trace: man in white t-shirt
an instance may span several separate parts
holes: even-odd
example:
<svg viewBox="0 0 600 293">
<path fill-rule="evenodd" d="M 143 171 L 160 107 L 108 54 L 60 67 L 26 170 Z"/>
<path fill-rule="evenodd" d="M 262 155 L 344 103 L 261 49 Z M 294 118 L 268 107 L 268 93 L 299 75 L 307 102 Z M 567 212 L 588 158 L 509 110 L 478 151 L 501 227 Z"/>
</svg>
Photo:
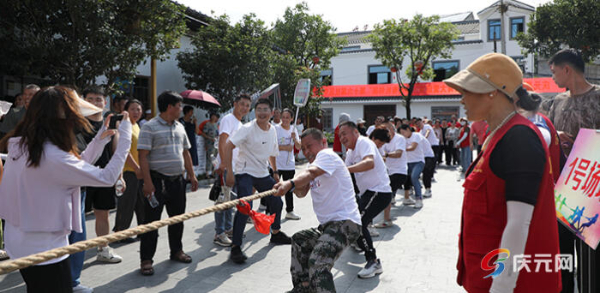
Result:
<svg viewBox="0 0 600 293">
<path fill-rule="evenodd" d="M 416 201 L 413 208 L 423 208 L 421 189 L 419 178 L 423 170 L 425 163 L 425 159 L 422 145 L 426 139 L 418 132 L 413 132 L 412 128 L 408 125 L 401 125 L 400 132 L 406 139 L 407 146 L 406 149 L 407 154 L 408 176 L 405 186 L 405 201 L 409 196 L 408 192 L 412 186 L 414 186 Z"/>
<path fill-rule="evenodd" d="M 357 240 L 361 232 L 361 220 L 350 175 L 344 163 L 338 155 L 328 148 L 326 140 L 322 132 L 314 128 L 309 128 L 301 136 L 302 150 L 309 162 L 307 169 L 291 180 L 280 182 L 274 186 L 277 191 L 276 195 L 281 196 L 292 190 L 300 198 L 305 197 L 310 189 L 314 211 L 320 224 L 318 227 L 300 231 L 292 235 L 292 254 L 291 271 L 294 288 L 291 292 L 335 292 L 333 277 L 330 270 L 345 248 Z"/>
<path fill-rule="evenodd" d="M 220 154 L 225 152 L 225 147 L 230 138 L 235 134 L 242 125 L 241 119 L 248 114 L 251 103 L 251 97 L 245 94 L 241 94 L 236 97 L 233 104 L 234 106 L 232 113 L 228 114 L 222 118 L 219 126 L 218 149 L 217 161 L 221 162 Z M 233 233 L 233 208 L 221 211 L 214 212 L 215 222 L 215 236 L 213 240 L 215 244 L 227 247 L 231 246 L 232 242 L 229 238 Z M 232 153 L 232 160 L 235 161 L 237 159 L 238 151 L 236 147 Z M 226 171 L 221 173 L 225 178 L 229 172 L 229 174 L 233 174 L 235 169 L 230 172 Z M 220 169 L 216 172 L 223 171 L 223 169 Z M 215 204 L 219 204 L 221 202 L 215 202 Z"/>
<path fill-rule="evenodd" d="M 235 184 L 238 194 L 238 199 L 251 195 L 254 188 L 260 192 L 270 190 L 279 180 L 276 163 L 276 156 L 279 154 L 276 129 L 269 123 L 272 113 L 272 102 L 267 99 L 259 99 L 256 103 L 255 108 L 256 118 L 250 122 L 242 126 L 228 141 L 224 151 L 221 155 L 226 169 L 235 171 L 235 176 L 227 176 L 226 185 L 231 187 Z M 241 249 L 243 233 L 248 216 L 239 212 L 235 213 L 233 228 L 233 243 L 230 257 L 234 263 L 242 264 L 248 259 Z M 280 231 L 280 222 L 283 203 L 280 197 L 266 196 L 268 209 L 276 215 L 271 228 L 272 232 L 270 242 L 274 244 L 291 244 L 291 239 L 284 233 Z M 234 148 L 239 149 L 238 156 L 234 163 L 232 159 L 232 152 Z M 269 176 L 269 163 L 274 172 L 273 177 Z M 235 168 L 232 167 L 235 162 Z M 248 203 L 252 206 L 252 202 Z"/>
<path fill-rule="evenodd" d="M 424 138 L 423 143 L 418 146 L 422 149 L 424 155 L 425 163 L 423 170 L 422 178 L 423 184 L 425 188 L 425 192 L 423 192 L 423 197 L 428 198 L 432 196 L 431 187 L 432 180 L 434 175 L 436 164 L 436 160 L 434 151 L 428 140 Z"/>
<path fill-rule="evenodd" d="M 380 260 L 377 258 L 371 237 L 367 228 L 374 218 L 390 204 L 392 194 L 385 164 L 375 144 L 369 139 L 360 135 L 356 124 L 351 121 L 346 121 L 340 125 L 340 137 L 341 143 L 345 145 L 347 149 L 345 162 L 350 173 L 354 173 L 359 192 L 361 194 L 359 202 L 359 211 L 361 212 L 362 234 L 357 243 L 359 247 L 365 251 L 365 256 L 367 263 L 363 269 L 357 274 L 361 278 L 370 278 L 383 272 Z"/>
<path fill-rule="evenodd" d="M 396 133 L 395 127 L 391 122 L 387 122 L 385 125 L 388 131 L 390 139 L 388 143 L 383 144 L 383 142 L 377 139 L 374 140 L 375 144 L 379 147 L 379 150 L 385 162 L 390 180 L 390 184 L 392 191 L 392 202 L 394 198 L 397 190 L 401 189 L 407 178 L 407 168 L 406 141 L 402 135 Z M 374 225 L 377 228 L 386 228 L 392 226 L 391 215 L 391 204 L 386 207 L 384 211 L 384 220 L 381 222 Z"/>
<path fill-rule="evenodd" d="M 386 118 L 382 116 L 378 116 L 375 121 L 374 124 L 374 125 L 369 126 L 369 127 L 366 132 L 366 136 L 369 136 L 374 130 L 374 129 L 382 123 L 383 123 L 385 119 Z"/>
</svg>

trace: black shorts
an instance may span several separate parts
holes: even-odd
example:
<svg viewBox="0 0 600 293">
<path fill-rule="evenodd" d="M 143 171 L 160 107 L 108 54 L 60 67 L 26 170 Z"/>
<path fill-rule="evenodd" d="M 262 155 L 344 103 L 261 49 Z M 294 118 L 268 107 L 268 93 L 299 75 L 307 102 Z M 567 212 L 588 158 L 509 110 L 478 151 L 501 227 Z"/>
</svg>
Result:
<svg viewBox="0 0 600 293">
<path fill-rule="evenodd" d="M 393 174 L 389 176 L 391 189 L 392 189 L 392 193 L 393 193 L 398 190 L 402 189 L 403 184 L 405 184 L 405 182 L 407 179 L 407 175 L 403 174 Z"/>
<path fill-rule="evenodd" d="M 116 208 L 116 203 L 115 198 L 116 196 L 114 187 L 86 187 L 86 202 L 90 203 L 92 208 L 98 210 L 110 210 Z"/>
</svg>

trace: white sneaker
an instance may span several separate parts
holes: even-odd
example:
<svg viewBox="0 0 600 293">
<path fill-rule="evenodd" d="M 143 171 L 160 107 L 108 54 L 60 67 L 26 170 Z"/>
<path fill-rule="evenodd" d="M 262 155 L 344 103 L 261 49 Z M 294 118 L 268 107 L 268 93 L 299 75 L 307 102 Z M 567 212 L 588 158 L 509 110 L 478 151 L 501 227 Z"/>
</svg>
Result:
<svg viewBox="0 0 600 293">
<path fill-rule="evenodd" d="M 408 198 L 404 198 L 402 204 L 405 205 L 414 205 L 415 203 L 414 199 L 413 201 L 410 197 Z"/>
<path fill-rule="evenodd" d="M 266 210 L 266 206 L 262 204 L 260 204 L 259 207 L 258 211 L 265 211 Z"/>
<path fill-rule="evenodd" d="M 370 234 L 371 237 L 379 237 L 380 235 L 381 234 L 377 231 L 376 227 L 375 229 L 372 225 L 369 225 L 368 230 Z"/>
<path fill-rule="evenodd" d="M 371 278 L 379 274 L 383 273 L 383 271 L 381 263 L 379 259 L 375 260 L 369 260 L 365 266 L 360 272 L 359 270 L 358 277 L 361 278 L 365 279 L 367 278 Z"/>
<path fill-rule="evenodd" d="M 362 252 L 363 250 L 358 246 L 359 245 L 355 242 L 349 245 L 357 252 Z"/>
<path fill-rule="evenodd" d="M 106 247 L 102 248 L 98 247 L 97 257 L 97 261 L 109 263 L 119 263 L 122 261 L 122 257 L 118 255 L 113 253 L 111 248 L 110 247 Z"/>
<path fill-rule="evenodd" d="M 80 284 L 72 288 L 73 292 L 74 293 L 92 293 L 93 291 L 93 289 L 89 287 L 84 286 Z"/>
<path fill-rule="evenodd" d="M 226 247 L 230 247 L 232 244 L 232 242 L 228 237 L 226 233 L 220 233 L 222 234 L 215 235 L 213 242 L 218 245 Z"/>
<path fill-rule="evenodd" d="M 423 204 L 421 199 L 417 199 L 415 204 L 414 207 L 415 209 L 419 209 L 423 207 Z"/>
<path fill-rule="evenodd" d="M 391 200 L 391 204 L 394 205 L 396 204 L 396 200 L 395 195 L 393 195 Z"/>
<path fill-rule="evenodd" d="M 285 218 L 291 220 L 299 220 L 302 218 L 296 214 L 292 211 L 291 212 L 287 212 Z"/>
<path fill-rule="evenodd" d="M 432 197 L 432 192 L 430 188 L 426 189 L 426 190 L 423 195 L 423 197 L 429 198 Z"/>
</svg>

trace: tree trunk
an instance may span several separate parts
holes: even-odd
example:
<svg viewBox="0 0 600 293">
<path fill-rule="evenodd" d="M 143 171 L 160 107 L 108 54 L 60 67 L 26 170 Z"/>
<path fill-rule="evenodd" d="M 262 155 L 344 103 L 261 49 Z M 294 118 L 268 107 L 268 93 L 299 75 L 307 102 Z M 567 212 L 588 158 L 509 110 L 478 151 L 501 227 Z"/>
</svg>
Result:
<svg viewBox="0 0 600 293">
<path fill-rule="evenodd" d="M 411 102 L 411 98 L 410 96 L 405 99 L 406 118 L 409 120 L 411 119 L 411 108 L 410 104 Z"/>
</svg>

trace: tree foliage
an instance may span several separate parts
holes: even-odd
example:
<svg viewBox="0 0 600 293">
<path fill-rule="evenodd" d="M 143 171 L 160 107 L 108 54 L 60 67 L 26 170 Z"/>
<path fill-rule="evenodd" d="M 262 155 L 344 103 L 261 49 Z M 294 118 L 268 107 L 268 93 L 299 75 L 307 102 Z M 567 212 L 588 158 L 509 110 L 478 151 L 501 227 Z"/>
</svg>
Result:
<svg viewBox="0 0 600 293">
<path fill-rule="evenodd" d="M 20 76 L 27 75 L 37 75 L 50 78 L 51 82 L 71 85 L 80 89 L 96 82 L 97 77 L 104 75 L 108 78 L 107 86 L 112 89 L 116 80 L 132 80 L 135 74 L 137 66 L 150 56 L 163 60 L 171 49 L 179 45 L 179 39 L 185 31 L 184 8 L 168 0 L 55 0 L 41 1 L 27 0 L 9 1 L 3 0 L 0 12 L 1 25 L 0 34 L 0 71 L 5 74 Z"/>
<path fill-rule="evenodd" d="M 192 38 L 193 50 L 179 53 L 177 58 L 188 87 L 204 90 L 214 95 L 226 110 L 232 106 L 232 98 L 241 93 L 254 93 L 262 90 L 274 83 L 279 83 L 283 107 L 293 107 L 293 96 L 296 84 L 300 78 L 310 78 L 312 85 L 316 87 L 317 99 L 311 99 L 308 106 L 303 109 L 305 113 L 318 111 L 322 83 L 319 77 L 320 69 L 329 67 L 331 58 L 337 55 L 343 43 L 334 34 L 335 29 L 318 15 L 309 14 L 307 5 L 303 3 L 287 9 L 282 19 L 277 20 L 272 29 L 267 28 L 262 20 L 258 19 L 252 14 L 244 16 L 240 22 L 232 24 L 226 15 L 214 18 L 209 26 L 201 28 Z M 314 57 L 320 57 L 316 63 Z"/>
<path fill-rule="evenodd" d="M 415 84 L 420 79 L 427 80 L 433 78 L 433 71 L 429 63 L 436 58 L 450 58 L 453 46 L 452 41 L 458 37 L 458 31 L 453 24 L 444 22 L 440 23 L 438 16 L 425 17 L 417 15 L 411 20 L 384 20 L 383 24 L 376 24 L 372 33 L 368 37 L 376 53 L 376 59 L 380 60 L 384 66 L 396 69 L 396 78 L 400 88 L 400 93 L 403 99 L 406 110 L 406 117 L 411 117 L 411 110 L 410 105 Z M 402 79 L 401 70 L 406 57 L 410 65 L 405 71 L 407 78 L 406 84 Z M 413 65 L 419 61 L 423 63 L 419 71 Z"/>
<path fill-rule="evenodd" d="M 596 58 L 600 53 L 600 18 L 598 18 L 597 13 L 600 9 L 600 1 L 594 0 L 556 0 L 539 6 L 531 17 L 526 34 L 521 33 L 516 37 L 525 54 L 538 54 L 543 57 L 549 57 L 566 46 L 580 50 L 585 61 L 588 62 Z"/>
<path fill-rule="evenodd" d="M 254 14 L 244 15 L 243 20 L 231 26 L 228 16 L 224 15 L 214 18 L 209 25 L 200 29 L 192 38 L 194 49 L 179 53 L 177 57 L 178 65 L 184 74 L 187 87 L 191 89 L 200 89 L 208 92 L 220 101 L 224 109 L 230 108 L 234 97 L 241 93 L 254 93 L 268 87 L 273 78 L 271 68 L 274 58 L 270 33 L 262 20 L 257 19 Z"/>
<path fill-rule="evenodd" d="M 332 58 L 338 55 L 342 47 L 346 44 L 345 40 L 337 37 L 336 30 L 329 21 L 324 21 L 321 15 L 311 14 L 306 3 L 302 2 L 292 8 L 288 6 L 282 18 L 277 20 L 273 29 L 273 38 L 276 46 L 285 52 L 283 56 L 279 56 L 279 64 L 275 68 L 277 77 L 281 87 L 282 101 L 283 105 L 291 108 L 293 104 L 293 96 L 297 81 L 302 78 L 311 78 L 311 84 L 315 89 L 315 95 L 302 111 L 307 114 L 318 114 L 320 109 L 320 99 L 322 95 L 322 88 L 323 82 L 320 76 L 320 70 L 329 69 Z"/>
</svg>

